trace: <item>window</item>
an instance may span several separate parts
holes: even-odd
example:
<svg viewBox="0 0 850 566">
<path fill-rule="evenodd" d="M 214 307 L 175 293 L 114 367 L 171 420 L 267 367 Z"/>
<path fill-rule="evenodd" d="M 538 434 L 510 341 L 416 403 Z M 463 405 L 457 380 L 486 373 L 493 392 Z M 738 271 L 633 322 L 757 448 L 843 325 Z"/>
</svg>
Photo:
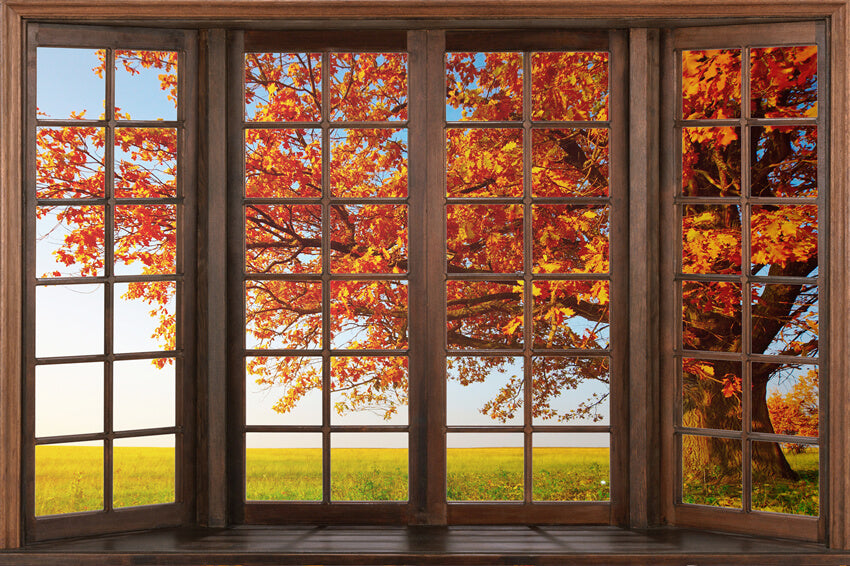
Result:
<svg viewBox="0 0 850 566">
<path fill-rule="evenodd" d="M 3 49 L 22 44 L 28 71 L 18 94 L 13 64 L 3 62 L 3 110 L 13 109 L 2 138 L 4 187 L 3 208 L 2 270 L 22 275 L 2 280 L 3 358 L 0 435 L 10 467 L 0 470 L 14 513 L 1 512 L 5 545 L 168 526 L 301 524 L 674 526 L 784 537 L 844 548 L 850 536 L 843 520 L 846 448 L 846 343 L 846 206 L 844 77 L 839 72 L 847 47 L 839 20 L 691 27 L 687 18 L 625 32 L 623 19 L 582 27 L 568 19 L 444 22 L 412 6 L 414 20 L 325 25 L 308 17 L 260 23 L 243 11 L 224 27 L 179 20 L 168 3 L 161 20 L 132 20 L 132 28 L 46 23 L 56 17 L 25 5 L 4 32 Z M 23 130 L 20 159 L 8 136 Z M 839 8 L 813 7 L 819 19 Z"/>
</svg>

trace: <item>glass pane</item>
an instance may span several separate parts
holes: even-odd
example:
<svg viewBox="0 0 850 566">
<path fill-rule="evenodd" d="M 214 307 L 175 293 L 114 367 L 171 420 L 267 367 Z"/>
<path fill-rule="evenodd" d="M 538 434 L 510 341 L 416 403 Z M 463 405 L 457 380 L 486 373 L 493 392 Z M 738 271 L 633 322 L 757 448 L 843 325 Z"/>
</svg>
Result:
<svg viewBox="0 0 850 566">
<path fill-rule="evenodd" d="M 406 501 L 408 497 L 408 470 L 409 462 L 407 433 L 340 433 L 331 435 L 331 500 L 336 501 Z"/>
<path fill-rule="evenodd" d="M 809 285 L 752 284 L 752 318 L 753 332 L 752 349 L 753 353 L 775 355 L 791 355 L 816 357 L 818 353 L 818 328 L 819 318 L 818 287 Z"/>
<path fill-rule="evenodd" d="M 331 281 L 331 311 L 330 315 L 331 333 L 331 349 L 367 349 L 371 350 L 406 349 L 408 344 L 407 327 L 408 288 L 406 282 L 388 281 L 367 282 L 363 281 Z"/>
<path fill-rule="evenodd" d="M 608 120 L 608 52 L 547 52 L 531 54 L 532 76 L 532 115 L 534 120 L 555 121 Z"/>
<path fill-rule="evenodd" d="M 408 425 L 408 359 L 405 355 L 395 357 L 331 357 L 331 425 Z"/>
<path fill-rule="evenodd" d="M 521 197 L 523 193 L 523 168 L 522 129 L 449 129 L 446 134 L 447 138 L 447 196 L 452 197 Z"/>
<path fill-rule="evenodd" d="M 683 474 L 682 503 L 741 509 L 742 505 L 741 441 L 735 439 L 682 435 L 682 470 Z"/>
<path fill-rule="evenodd" d="M 176 178 L 177 164 L 177 130 L 172 128 L 115 128 L 115 198 L 172 198 L 177 196 Z"/>
<path fill-rule="evenodd" d="M 560 424 L 571 425 L 610 424 L 610 380 L 609 359 L 605 357 L 583 358 L 561 357 L 534 357 L 532 364 L 532 412 L 533 424 L 553 425 Z"/>
<path fill-rule="evenodd" d="M 70 356 L 79 355 L 102 354 L 104 345 L 104 286 L 100 284 L 92 285 L 40 286 L 35 289 L 36 310 L 35 331 L 36 357 Z"/>
<path fill-rule="evenodd" d="M 446 358 L 447 368 L 447 425 L 472 425 L 483 426 L 506 425 L 522 425 L 524 421 L 523 403 L 524 399 L 524 382 L 523 359 L 519 357 L 460 357 L 450 356 Z"/>
<path fill-rule="evenodd" d="M 246 438 L 246 499 L 250 501 L 320 501 L 322 497 L 322 435 L 314 433 L 247 433 Z"/>
<path fill-rule="evenodd" d="M 331 271 L 335 273 L 407 273 L 408 205 L 393 205 L 371 204 L 368 205 L 331 205 L 330 211 L 331 233 L 331 254 L 330 259 Z"/>
<path fill-rule="evenodd" d="M 610 231 L 609 210 L 608 206 L 560 205 L 534 205 L 532 209 L 533 218 L 534 266 L 533 273 L 606 273 L 609 269 L 609 235 Z"/>
<path fill-rule="evenodd" d="M 115 361 L 113 367 L 113 427 L 115 431 L 176 426 L 176 397 L 175 362 L 174 358 L 159 358 L 151 360 L 139 360 Z"/>
<path fill-rule="evenodd" d="M 819 516 L 819 449 L 817 445 L 783 444 L 772 442 L 753 442 L 753 475 L 752 506 L 754 510 L 813 516 Z"/>
<path fill-rule="evenodd" d="M 143 51 L 115 50 L 115 111 L 117 119 L 152 120 L 177 120 L 178 86 L 178 53 L 169 51 Z"/>
<path fill-rule="evenodd" d="M 533 283 L 534 306 L 533 310 L 534 328 L 534 344 L 536 348 L 545 348 L 608 349 L 610 337 L 609 326 L 609 281 L 554 281 L 537 281 Z"/>
<path fill-rule="evenodd" d="M 114 508 L 169 503 L 176 501 L 176 460 L 174 435 L 155 436 L 115 439 L 113 447 L 113 504 Z"/>
<path fill-rule="evenodd" d="M 114 207 L 114 245 L 115 271 L 116 275 L 165 275 L 175 273 L 177 260 L 177 205 L 124 205 Z"/>
<path fill-rule="evenodd" d="M 246 357 L 246 425 L 322 425 L 322 359 L 318 357 L 287 357 L 261 356 L 259 357 Z"/>
<path fill-rule="evenodd" d="M 103 454 L 104 450 L 102 441 L 94 441 L 67 444 L 35 446 L 35 516 L 103 510 L 103 480 L 104 474 Z"/>
<path fill-rule="evenodd" d="M 607 129 L 533 129 L 532 134 L 532 192 L 534 197 L 607 197 L 609 192 L 609 138 Z"/>
<path fill-rule="evenodd" d="M 719 205 L 698 204 L 696 205 L 683 205 L 682 232 L 682 273 L 740 274 L 742 248 L 741 237 L 741 208 L 737 205 Z"/>
<path fill-rule="evenodd" d="M 322 196 L 322 164 L 321 129 L 247 129 L 245 135 L 245 195 L 249 198 L 318 198 Z"/>
<path fill-rule="evenodd" d="M 742 431 L 742 362 L 703 360 L 684 358 L 682 374 L 682 394 L 683 406 L 682 425 L 686 427 Z"/>
<path fill-rule="evenodd" d="M 759 128 L 753 128 L 754 160 L 751 171 L 753 196 L 766 197 L 816 197 L 818 193 L 817 162 L 817 128 L 801 126 L 788 127 L 766 126 Z"/>
<path fill-rule="evenodd" d="M 304 53 L 245 53 L 245 100 L 247 121 L 319 121 L 321 117 L 321 55 Z"/>
<path fill-rule="evenodd" d="M 407 167 L 408 147 L 406 130 L 382 129 L 335 129 L 330 132 L 331 149 L 330 180 L 332 195 L 337 197 L 360 198 L 368 197 L 403 198 L 407 196 L 408 171 Z"/>
<path fill-rule="evenodd" d="M 116 283 L 114 291 L 114 352 L 139 352 L 176 349 L 176 330 L 177 322 L 176 299 L 176 283 L 168 281 L 152 282 Z"/>
<path fill-rule="evenodd" d="M 535 433 L 532 440 L 533 492 L 532 496 L 534 501 L 606 501 L 610 499 L 610 439 L 608 434 L 565 433 Z"/>
<path fill-rule="evenodd" d="M 36 207 L 36 277 L 61 277 L 102 276 L 104 272 L 104 206 L 85 206 L 65 207 L 51 206 L 49 207 Z"/>
<path fill-rule="evenodd" d="M 757 118 L 796 117 L 817 117 L 817 46 L 799 46 L 792 47 L 753 48 L 750 52 L 751 76 L 751 95 L 752 115 Z"/>
<path fill-rule="evenodd" d="M 751 267 L 753 275 L 788 276 L 818 276 L 818 210 L 816 205 L 791 205 L 783 206 L 765 205 L 752 207 L 751 227 L 752 231 L 751 242 Z"/>
<path fill-rule="evenodd" d="M 42 437 L 103 432 L 104 422 L 104 398 L 103 394 L 104 380 L 103 363 L 88 363 L 35 366 L 35 437 Z"/>
<path fill-rule="evenodd" d="M 447 346 L 451 350 L 521 348 L 523 332 L 523 282 L 465 281 L 447 281 Z"/>
<path fill-rule="evenodd" d="M 330 53 L 330 71 L 331 121 L 386 121 L 407 119 L 407 53 Z"/>
<path fill-rule="evenodd" d="M 37 116 L 41 119 L 96 119 L 104 117 L 105 77 L 104 71 L 106 55 L 105 50 L 37 47 Z"/>
<path fill-rule="evenodd" d="M 682 283 L 683 301 L 683 332 L 682 339 L 683 347 L 687 349 L 715 351 L 740 352 L 742 339 L 742 292 L 740 282 L 706 282 L 686 281 Z"/>
<path fill-rule="evenodd" d="M 322 205 L 248 205 L 246 209 L 245 270 L 250 273 L 322 273 L 321 252 L 322 220 Z"/>
<path fill-rule="evenodd" d="M 452 501 L 522 501 L 524 494 L 523 481 L 524 476 L 523 435 L 512 433 L 448 433 L 446 437 L 447 445 L 447 500 Z"/>
<path fill-rule="evenodd" d="M 523 271 L 523 205 L 447 205 L 447 269 L 449 273 L 514 273 Z"/>
<path fill-rule="evenodd" d="M 89 127 L 38 127 L 36 131 L 36 198 L 103 198 L 105 182 L 104 171 L 104 149 L 105 129 Z"/>
<path fill-rule="evenodd" d="M 447 121 L 472 120 L 522 120 L 522 53 L 492 53 L 448 53 L 446 58 L 447 62 L 447 77 L 446 81 L 447 93 L 446 116 Z"/>
<path fill-rule="evenodd" d="M 741 161 L 740 128 L 726 127 L 696 127 L 682 129 L 682 195 L 693 197 L 722 197 L 739 196 L 741 192 Z"/>
<path fill-rule="evenodd" d="M 737 118 L 741 116 L 741 49 L 736 49 L 683 51 L 682 58 L 683 118 L 688 119 L 714 119 Z"/>
<path fill-rule="evenodd" d="M 252 281 L 246 281 L 246 348 L 251 349 L 299 349 L 320 348 L 322 339 L 322 284 L 318 282 L 290 281 Z"/>
<path fill-rule="evenodd" d="M 771 363 L 752 363 L 753 398 L 753 418 L 752 427 L 754 431 L 796 436 L 819 437 L 819 381 L 818 368 L 813 366 Z"/>
</svg>

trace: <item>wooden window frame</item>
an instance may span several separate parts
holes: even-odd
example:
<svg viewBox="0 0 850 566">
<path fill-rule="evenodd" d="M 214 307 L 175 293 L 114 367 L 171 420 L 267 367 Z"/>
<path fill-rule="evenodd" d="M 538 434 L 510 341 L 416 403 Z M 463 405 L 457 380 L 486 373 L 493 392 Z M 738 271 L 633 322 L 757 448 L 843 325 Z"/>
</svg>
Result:
<svg viewBox="0 0 850 566">
<path fill-rule="evenodd" d="M 831 377 L 826 394 L 830 401 L 824 445 L 830 447 L 828 474 L 820 480 L 827 486 L 829 501 L 821 541 L 834 549 L 850 549 L 850 389 L 846 378 L 850 373 L 850 325 L 845 314 L 850 311 L 850 194 L 848 85 L 850 42 L 847 26 L 850 0 L 785 2 L 769 0 L 722 0 L 697 4 L 685 0 L 599 1 L 591 6 L 579 0 L 543 0 L 530 6 L 520 1 L 462 0 L 435 6 L 423 1 L 394 6 L 373 0 L 342 5 L 329 1 L 291 2 L 276 0 L 253 5 L 226 0 L 196 3 L 191 0 L 161 0 L 154 2 L 27 0 L 6 0 L 0 7 L 0 114 L 3 118 L 0 136 L 0 274 L 0 420 L 0 547 L 15 548 L 24 542 L 20 510 L 21 462 L 22 279 L 12 275 L 22 273 L 21 241 L 23 208 L 20 188 L 24 177 L 20 139 L 23 126 L 21 79 L 26 61 L 22 49 L 27 21 L 111 24 L 132 21 L 139 24 L 216 28 L 232 20 L 266 20 L 271 27 L 285 26 L 283 20 L 321 25 L 326 19 L 350 19 L 355 26 L 374 19 L 377 8 L 383 20 L 419 18 L 444 28 L 456 19 L 475 27 L 483 18 L 499 24 L 504 19 L 551 27 L 565 21 L 567 26 L 631 27 L 649 19 L 654 25 L 630 30 L 630 73 L 637 88 L 630 94 L 629 225 L 631 258 L 629 294 L 630 382 L 628 402 L 630 419 L 628 512 L 621 524 L 639 528 L 662 523 L 679 524 L 667 501 L 669 492 L 658 487 L 657 478 L 663 470 L 669 483 L 673 466 L 669 449 L 659 449 L 655 440 L 664 437 L 657 411 L 662 408 L 663 422 L 672 423 L 658 379 L 660 360 L 668 359 L 662 332 L 672 313 L 655 305 L 666 289 L 660 269 L 664 263 L 663 250 L 658 250 L 660 224 L 666 218 L 653 203 L 660 203 L 658 161 L 659 150 L 658 80 L 634 80 L 652 76 L 661 56 L 657 29 L 722 23 L 718 17 L 744 22 L 765 21 L 765 13 L 775 18 L 825 20 L 831 96 L 829 168 L 831 187 L 828 225 L 831 229 L 829 287 L 830 349 L 838 354 L 824 360 Z M 225 438 L 221 416 L 226 413 L 223 377 L 216 348 L 227 343 L 227 330 L 203 308 L 198 308 L 198 320 L 205 323 L 199 362 L 199 400 L 196 406 L 198 439 Z M 211 203 L 199 221 L 199 231 L 215 242 L 215 221 L 222 220 L 223 188 L 220 174 L 227 150 L 214 134 L 223 125 L 216 113 L 207 110 L 227 104 L 219 92 L 202 88 L 199 154 L 208 158 L 199 165 L 199 202 Z M 226 500 L 220 489 L 227 460 L 224 444 L 199 442 L 197 453 L 195 522 L 216 527 L 227 523 Z M 226 59 L 224 31 L 202 32 L 201 84 L 220 84 Z M 199 262 L 201 296 L 209 307 L 220 291 L 212 288 L 204 294 L 204 284 L 226 274 L 223 261 L 202 247 Z"/>
</svg>

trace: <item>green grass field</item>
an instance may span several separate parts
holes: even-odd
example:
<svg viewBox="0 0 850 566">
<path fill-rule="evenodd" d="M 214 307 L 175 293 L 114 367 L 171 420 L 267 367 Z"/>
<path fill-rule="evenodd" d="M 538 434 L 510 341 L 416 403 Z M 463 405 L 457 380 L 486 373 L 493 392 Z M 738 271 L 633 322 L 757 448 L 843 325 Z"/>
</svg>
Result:
<svg viewBox="0 0 850 566">
<path fill-rule="evenodd" d="M 102 449 L 98 447 L 38 446 L 36 450 L 36 515 L 43 515 L 103 509 L 103 472 Z M 407 499 L 408 470 L 406 449 L 335 448 L 331 452 L 331 498 L 338 501 L 403 501 Z M 447 496 L 450 501 L 515 501 L 523 498 L 523 461 L 521 448 L 461 448 L 447 450 Z M 534 448 L 533 499 L 537 501 L 599 501 L 609 499 L 609 457 L 607 448 Z M 247 449 L 247 500 L 318 501 L 322 497 L 321 451 L 317 449 Z M 174 448 L 115 448 L 114 507 L 122 507 L 170 502 L 174 500 Z M 818 454 L 813 452 L 787 455 L 791 464 L 801 475 L 801 481 L 790 483 L 754 483 L 753 507 L 762 510 L 818 515 Z M 690 482 L 685 484 L 686 502 L 713 505 L 728 505 L 736 494 L 724 493 L 723 487 Z"/>
</svg>

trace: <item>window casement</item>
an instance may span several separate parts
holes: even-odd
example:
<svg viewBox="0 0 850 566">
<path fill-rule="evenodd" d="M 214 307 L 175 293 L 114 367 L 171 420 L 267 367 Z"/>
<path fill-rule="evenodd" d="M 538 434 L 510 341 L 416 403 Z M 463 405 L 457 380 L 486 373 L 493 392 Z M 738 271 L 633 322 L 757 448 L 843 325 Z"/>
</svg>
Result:
<svg viewBox="0 0 850 566">
<path fill-rule="evenodd" d="M 60 24 L 43 17 L 25 21 L 19 200 L 23 255 L 17 265 L 3 246 L 2 267 L 19 269 L 19 381 L 19 541 L 26 547 L 68 537 L 194 526 L 396 525 L 401 526 L 520 525 L 678 527 L 785 538 L 845 548 L 844 368 L 832 351 L 848 342 L 835 308 L 846 304 L 844 275 L 846 179 L 835 172 L 844 138 L 833 112 L 844 112 L 830 20 L 689 27 L 686 19 L 636 31 L 614 23 L 577 30 L 575 22 L 364 23 L 363 27 L 305 21 L 189 31 L 133 20 L 130 27 Z M 585 449 L 583 469 L 564 463 Z"/>
</svg>

